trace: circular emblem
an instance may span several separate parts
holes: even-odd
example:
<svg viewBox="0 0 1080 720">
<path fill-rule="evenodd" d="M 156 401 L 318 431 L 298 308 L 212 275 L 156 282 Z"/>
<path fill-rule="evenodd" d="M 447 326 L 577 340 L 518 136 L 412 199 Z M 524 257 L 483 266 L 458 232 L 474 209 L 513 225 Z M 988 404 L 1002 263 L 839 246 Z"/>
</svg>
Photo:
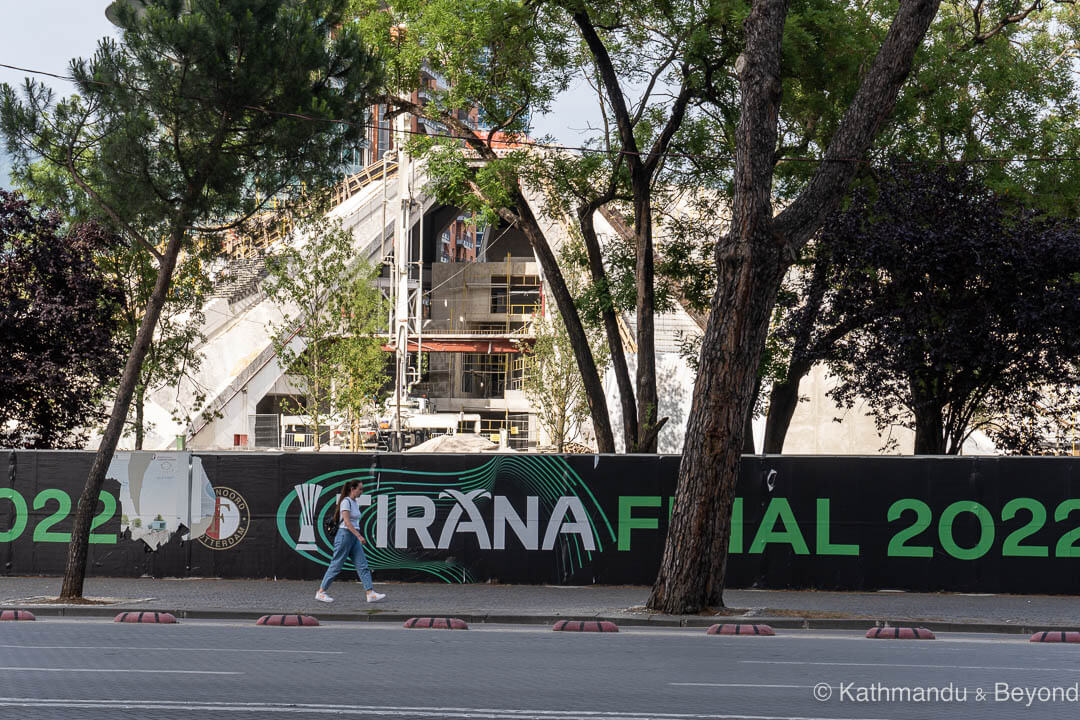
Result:
<svg viewBox="0 0 1080 720">
<path fill-rule="evenodd" d="M 250 524 L 250 511 L 245 499 L 236 491 L 227 487 L 215 487 L 216 500 L 212 522 L 203 535 L 198 538 L 199 542 L 208 548 L 215 550 L 225 550 L 234 547 L 244 538 Z"/>
</svg>

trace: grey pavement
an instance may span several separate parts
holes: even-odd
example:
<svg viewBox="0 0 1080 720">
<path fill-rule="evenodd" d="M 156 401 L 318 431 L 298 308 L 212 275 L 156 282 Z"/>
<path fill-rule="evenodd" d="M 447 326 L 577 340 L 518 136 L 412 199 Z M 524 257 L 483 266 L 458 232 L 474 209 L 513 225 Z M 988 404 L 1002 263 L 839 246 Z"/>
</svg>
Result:
<svg viewBox="0 0 1080 720">
<path fill-rule="evenodd" d="M 706 625 L 726 619 L 712 615 L 670 616 L 652 614 L 643 609 L 650 588 L 638 586 L 541 586 L 488 584 L 376 583 L 376 588 L 388 596 L 383 603 L 367 604 L 361 586 L 353 581 L 337 581 L 330 590 L 336 601 L 327 605 L 314 600 L 316 581 L 263 580 L 87 578 L 85 597 L 103 599 L 104 605 L 57 606 L 43 601 L 59 594 L 59 578 L 27 577 L 0 577 L 0 608 L 27 608 L 40 615 L 106 615 L 125 610 L 159 610 L 193 618 L 245 618 L 267 613 L 302 612 L 339 620 L 394 620 L 414 616 L 457 616 L 472 622 L 543 623 L 556 618 L 605 618 L 623 625 Z M 997 632 L 1033 632 L 1040 629 L 1080 629 L 1080 600 L 1071 596 L 977 595 L 885 592 L 866 593 L 754 590 L 735 590 L 724 593 L 732 621 L 767 622 L 779 627 L 838 628 L 917 622 L 933 629 Z"/>
</svg>

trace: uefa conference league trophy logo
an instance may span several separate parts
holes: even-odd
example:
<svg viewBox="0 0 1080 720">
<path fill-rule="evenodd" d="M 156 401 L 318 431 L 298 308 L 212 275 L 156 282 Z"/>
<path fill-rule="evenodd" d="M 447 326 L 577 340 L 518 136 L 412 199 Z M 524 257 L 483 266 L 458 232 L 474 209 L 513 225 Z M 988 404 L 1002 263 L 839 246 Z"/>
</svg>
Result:
<svg viewBox="0 0 1080 720">
<path fill-rule="evenodd" d="M 295 547 L 296 550 L 308 550 L 313 551 L 319 548 L 315 545 L 314 524 L 314 518 L 317 501 L 324 487 L 317 484 L 299 484 L 294 486 L 300 506 L 300 520 L 301 524 L 298 542 Z"/>
</svg>

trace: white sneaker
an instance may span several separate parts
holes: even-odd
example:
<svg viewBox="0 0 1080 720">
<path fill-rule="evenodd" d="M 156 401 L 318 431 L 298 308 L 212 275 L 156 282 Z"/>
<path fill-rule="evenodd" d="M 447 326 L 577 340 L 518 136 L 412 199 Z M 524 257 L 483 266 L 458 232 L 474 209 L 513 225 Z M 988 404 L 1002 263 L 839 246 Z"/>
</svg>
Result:
<svg viewBox="0 0 1080 720">
<path fill-rule="evenodd" d="M 382 601 L 386 597 L 385 594 L 379 593 L 374 591 L 370 591 L 366 597 L 366 601 L 370 603 Z"/>
<path fill-rule="evenodd" d="M 315 600 L 326 603 L 333 603 L 333 598 L 328 595 L 324 590 L 320 589 L 316 592 Z"/>
</svg>

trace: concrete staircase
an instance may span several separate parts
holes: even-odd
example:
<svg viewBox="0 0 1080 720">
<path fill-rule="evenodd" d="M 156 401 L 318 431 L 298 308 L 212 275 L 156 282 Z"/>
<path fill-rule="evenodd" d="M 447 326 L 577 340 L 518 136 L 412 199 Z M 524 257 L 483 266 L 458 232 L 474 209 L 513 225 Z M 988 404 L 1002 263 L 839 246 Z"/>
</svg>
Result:
<svg viewBox="0 0 1080 720">
<path fill-rule="evenodd" d="M 232 304 L 258 292 L 260 283 L 267 273 L 266 261 L 264 257 L 231 259 L 222 278 L 218 281 L 210 294 L 210 298 L 223 298 Z"/>
<path fill-rule="evenodd" d="M 205 341 L 199 349 L 203 361 L 196 375 L 183 379 L 178 387 L 165 388 L 149 396 L 144 415 L 151 425 L 144 442 L 147 448 L 171 447 L 178 436 L 183 436 L 191 449 L 215 449 L 232 446 L 246 437 L 253 438 L 253 428 L 249 427 L 257 402 L 281 380 L 285 370 L 280 366 L 271 341 L 276 328 L 283 326 L 283 310 L 259 290 L 266 273 L 264 259 L 233 261 L 228 278 L 218 286 L 203 310 Z M 340 220 L 352 234 L 356 259 L 379 264 L 384 237 L 391 238 L 399 204 L 396 166 L 387 169 L 385 226 L 383 222 L 384 185 L 381 176 L 368 175 L 366 183 L 355 183 L 338 196 L 342 201 L 327 214 Z M 296 334 L 289 341 L 293 350 L 301 353 L 306 343 Z M 423 175 L 417 172 L 417 187 L 422 187 Z M 427 197 L 425 209 L 435 201 Z"/>
</svg>

